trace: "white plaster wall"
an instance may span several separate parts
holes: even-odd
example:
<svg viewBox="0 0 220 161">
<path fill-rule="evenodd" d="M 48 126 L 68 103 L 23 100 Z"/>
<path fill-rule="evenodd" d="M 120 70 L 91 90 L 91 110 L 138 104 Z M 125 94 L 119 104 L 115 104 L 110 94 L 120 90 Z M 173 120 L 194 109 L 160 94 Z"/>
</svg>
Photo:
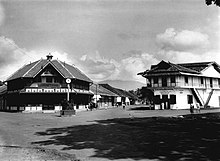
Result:
<svg viewBox="0 0 220 161">
<path fill-rule="evenodd" d="M 208 105 L 212 107 L 219 107 L 220 105 L 219 99 L 220 95 L 220 89 L 214 89 L 214 90 Z M 204 101 L 205 104 L 206 102 L 208 97 L 210 92 L 211 92 L 211 89 L 199 89 L 197 90 Z"/>
<path fill-rule="evenodd" d="M 59 111 L 62 110 L 62 106 L 55 106 L 55 111 Z"/>
<path fill-rule="evenodd" d="M 220 105 L 219 100 L 220 94 L 220 90 L 214 90 L 213 94 L 209 102 L 209 106 L 214 107 L 219 107 Z"/>
<path fill-rule="evenodd" d="M 215 70 L 213 66 L 208 67 L 210 68 L 205 69 L 202 73 L 203 76 L 212 77 L 220 78 L 220 73 Z"/>
<path fill-rule="evenodd" d="M 190 104 L 188 104 L 187 95 L 192 95 L 192 94 L 191 90 L 186 88 L 184 89 L 180 88 L 182 89 L 168 90 L 156 90 L 154 93 L 154 95 L 160 95 L 160 98 L 162 98 L 162 94 L 168 94 L 168 98 L 170 98 L 169 94 L 170 95 L 176 95 L 176 104 L 172 105 L 171 104 L 171 109 L 188 109 L 190 108 Z M 195 106 L 197 102 L 196 101 L 194 97 L 193 98 L 193 105 Z M 155 105 L 155 109 L 160 109 L 160 105 Z"/>
</svg>

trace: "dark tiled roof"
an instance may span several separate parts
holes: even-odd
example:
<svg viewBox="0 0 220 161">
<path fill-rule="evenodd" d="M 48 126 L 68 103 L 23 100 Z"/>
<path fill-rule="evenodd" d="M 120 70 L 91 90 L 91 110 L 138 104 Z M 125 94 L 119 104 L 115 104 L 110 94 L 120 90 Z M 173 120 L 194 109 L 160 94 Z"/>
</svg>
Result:
<svg viewBox="0 0 220 161">
<path fill-rule="evenodd" d="M 92 80 L 91 80 L 83 73 L 75 66 L 71 66 L 71 65 L 65 63 L 65 67 L 71 74 L 72 75 L 76 78 L 82 80 L 89 81 L 87 82 L 92 82 Z M 65 62 L 59 62 L 63 64 Z"/>
<path fill-rule="evenodd" d="M 185 67 L 177 64 L 169 63 L 171 64 L 171 68 L 168 69 L 168 71 L 176 71 L 183 72 L 192 73 L 199 74 L 199 72 L 195 70 L 188 68 Z"/>
<path fill-rule="evenodd" d="M 10 80 L 16 79 L 22 77 L 24 77 L 25 74 L 38 63 L 39 63 L 40 60 L 37 61 L 24 66 L 19 69 L 7 79 L 7 81 Z"/>
<path fill-rule="evenodd" d="M 109 90 L 100 85 L 96 84 L 92 84 L 90 88 L 91 91 L 95 94 L 96 94 L 96 91 L 98 95 L 111 96 L 116 96 L 114 97 L 119 96 Z"/>
<path fill-rule="evenodd" d="M 161 62 L 156 65 L 152 65 L 150 70 L 144 71 L 146 72 L 139 73 L 139 75 L 144 75 L 142 76 L 159 74 L 165 73 L 169 75 L 175 74 L 175 75 L 179 73 L 180 74 L 182 72 L 188 73 L 199 74 L 200 72 L 196 70 L 183 66 L 179 64 L 175 64 L 168 62 L 166 62 L 162 60 Z"/>
<path fill-rule="evenodd" d="M 126 97 L 134 99 L 136 99 L 138 98 L 134 96 L 134 95 L 127 91 L 121 89 L 115 88 L 111 86 L 108 84 L 100 84 L 100 85 L 114 93 L 121 97 Z"/>
<path fill-rule="evenodd" d="M 49 60 L 42 59 L 24 66 L 17 71 L 11 76 L 6 80 L 8 81 L 19 78 L 33 78 L 43 69 L 49 64 L 50 64 L 65 78 L 74 78 L 80 80 L 86 81 L 88 82 L 92 82 L 92 80 L 90 79 L 76 67 L 65 63 L 58 60 L 53 60 L 49 61 Z"/>
<path fill-rule="evenodd" d="M 6 85 L 2 85 L 1 87 L 0 85 L 0 95 L 5 94 L 7 91 L 7 86 Z"/>
<path fill-rule="evenodd" d="M 206 68 L 210 65 L 214 63 L 215 62 L 198 62 L 196 63 L 188 63 L 178 64 L 181 66 L 192 69 L 192 70 L 196 70 L 196 71 L 200 72 Z"/>
<path fill-rule="evenodd" d="M 111 86 L 108 84 L 100 84 L 100 85 L 114 93 L 118 95 L 119 96 L 123 96 L 121 92 L 115 88 Z"/>
</svg>

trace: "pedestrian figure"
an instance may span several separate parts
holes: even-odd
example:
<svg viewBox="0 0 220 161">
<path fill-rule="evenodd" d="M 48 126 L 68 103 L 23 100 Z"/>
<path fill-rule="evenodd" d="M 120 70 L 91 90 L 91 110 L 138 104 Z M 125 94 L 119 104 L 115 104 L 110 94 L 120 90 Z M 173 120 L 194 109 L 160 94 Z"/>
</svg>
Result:
<svg viewBox="0 0 220 161">
<path fill-rule="evenodd" d="M 125 109 L 125 103 L 123 103 L 122 107 L 123 105 L 123 109 Z"/>
<path fill-rule="evenodd" d="M 196 103 L 197 109 L 197 113 L 200 113 L 200 107 L 199 103 Z"/>
<path fill-rule="evenodd" d="M 194 108 L 193 104 L 190 104 L 190 113 L 193 114 L 194 112 Z"/>
</svg>

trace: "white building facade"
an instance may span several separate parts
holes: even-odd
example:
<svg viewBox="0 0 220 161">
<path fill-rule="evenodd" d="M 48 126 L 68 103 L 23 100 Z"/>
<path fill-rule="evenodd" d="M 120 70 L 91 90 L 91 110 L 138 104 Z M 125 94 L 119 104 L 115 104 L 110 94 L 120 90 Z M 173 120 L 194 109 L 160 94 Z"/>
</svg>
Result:
<svg viewBox="0 0 220 161">
<path fill-rule="evenodd" d="M 153 91 L 154 95 L 154 105 L 155 109 L 189 109 L 191 104 L 196 108 L 196 104 L 203 108 L 207 108 L 220 107 L 220 67 L 217 63 L 213 62 L 190 63 L 184 64 L 174 64 L 169 62 L 161 61 L 159 64 L 151 66 L 151 69 L 138 74 L 141 75 L 147 79 L 147 87 Z"/>
</svg>

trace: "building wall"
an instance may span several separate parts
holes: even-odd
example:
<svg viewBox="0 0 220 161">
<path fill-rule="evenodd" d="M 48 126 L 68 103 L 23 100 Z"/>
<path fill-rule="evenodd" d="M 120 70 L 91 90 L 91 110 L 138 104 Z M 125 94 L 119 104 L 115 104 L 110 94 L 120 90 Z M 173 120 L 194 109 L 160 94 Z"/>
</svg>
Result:
<svg viewBox="0 0 220 161">
<path fill-rule="evenodd" d="M 168 98 L 170 98 L 170 95 L 176 95 L 176 104 L 170 105 L 170 109 L 189 109 L 190 107 L 190 103 L 189 105 L 187 95 L 191 95 L 193 99 L 193 103 L 194 107 L 196 107 L 196 103 L 198 103 L 190 88 L 180 88 L 178 89 L 170 89 L 164 90 L 166 89 L 156 90 L 154 91 L 154 95 L 160 95 L 161 100 L 162 99 L 162 95 L 168 95 Z M 220 89 L 215 89 L 208 104 L 211 107 L 220 107 Z M 201 97 L 204 101 L 204 104 L 207 100 L 207 98 L 208 98 L 211 91 L 211 89 L 199 89 L 197 90 Z M 155 109 L 161 109 L 161 104 L 156 104 L 155 107 Z"/>
</svg>

